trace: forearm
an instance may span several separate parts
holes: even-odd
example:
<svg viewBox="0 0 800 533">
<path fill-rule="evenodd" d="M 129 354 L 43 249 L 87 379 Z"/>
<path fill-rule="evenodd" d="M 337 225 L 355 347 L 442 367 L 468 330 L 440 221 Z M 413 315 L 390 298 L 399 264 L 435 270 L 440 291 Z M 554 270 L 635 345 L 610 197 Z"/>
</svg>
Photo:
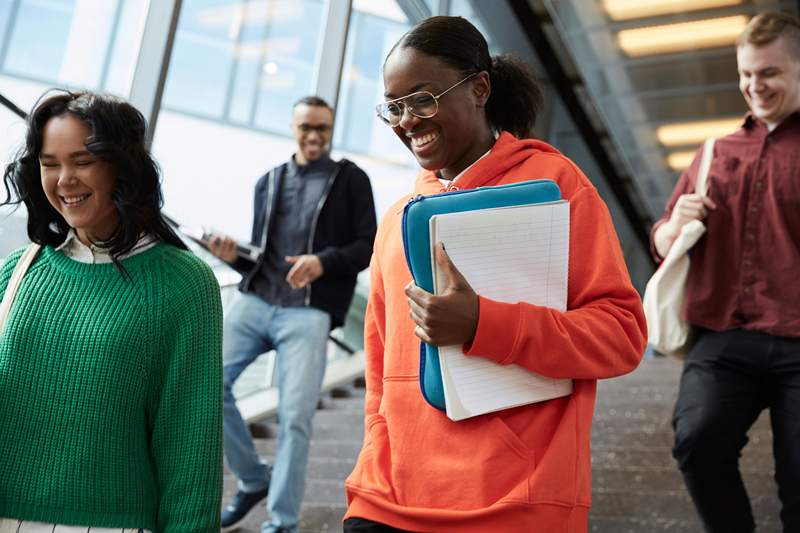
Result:
<svg viewBox="0 0 800 533">
<path fill-rule="evenodd" d="M 481 318 L 475 339 L 464 354 L 486 357 L 500 364 L 516 364 L 541 375 L 554 378 L 571 378 L 596 379 L 612 377 L 630 372 L 638 365 L 645 347 L 644 320 L 638 297 L 632 292 L 626 296 L 620 295 L 577 310 L 564 312 L 523 303 L 507 304 L 481 298 Z"/>
</svg>

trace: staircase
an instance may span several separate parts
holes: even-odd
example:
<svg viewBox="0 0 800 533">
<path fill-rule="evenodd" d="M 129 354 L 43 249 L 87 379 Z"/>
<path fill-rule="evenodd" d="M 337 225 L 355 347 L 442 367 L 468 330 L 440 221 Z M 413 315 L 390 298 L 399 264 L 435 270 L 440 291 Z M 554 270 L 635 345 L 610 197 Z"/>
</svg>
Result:
<svg viewBox="0 0 800 533">
<path fill-rule="evenodd" d="M 675 360 L 663 358 L 649 358 L 633 373 L 624 377 L 600 382 L 592 439 L 593 479 L 593 506 L 590 517 L 589 531 L 600 533 L 699 533 L 703 531 L 670 453 L 672 434 L 670 419 L 675 399 L 681 364 Z M 303 533 L 341 531 L 341 518 L 345 510 L 344 479 L 351 471 L 362 442 L 363 428 L 363 389 L 348 385 L 325 396 L 316 415 L 300 529 Z M 777 492 L 774 480 L 769 423 L 765 412 L 749 433 L 750 442 L 744 451 L 741 465 L 758 525 L 758 533 L 781 533 Z M 257 432 L 268 437 L 256 440 L 259 452 L 271 462 L 275 451 L 275 423 L 268 422 Z M 248 517 L 242 533 L 256 533 L 267 516 L 263 506 Z M 225 481 L 225 503 L 235 493 L 236 483 L 226 470 Z"/>
</svg>

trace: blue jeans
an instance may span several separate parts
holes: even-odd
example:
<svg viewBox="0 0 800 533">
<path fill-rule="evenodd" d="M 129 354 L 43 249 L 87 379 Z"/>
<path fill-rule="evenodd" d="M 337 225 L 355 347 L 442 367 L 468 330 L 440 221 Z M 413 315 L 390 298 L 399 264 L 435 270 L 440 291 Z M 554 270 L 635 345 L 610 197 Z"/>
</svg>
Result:
<svg viewBox="0 0 800 533">
<path fill-rule="evenodd" d="M 266 509 L 271 516 L 271 524 L 264 524 L 264 529 L 280 526 L 293 530 L 297 525 L 300 506 L 303 497 L 312 421 L 318 403 L 325 370 L 327 340 L 330 327 L 330 315 L 318 309 L 282 307 L 269 304 L 252 294 L 238 293 L 225 319 L 223 340 L 224 432 L 224 451 L 229 468 L 238 477 L 240 490 L 251 492 L 270 486 Z M 245 369 L 261 354 L 272 349 L 276 350 L 276 373 L 279 396 L 278 410 L 279 428 L 277 452 L 270 482 L 267 464 L 262 463 L 256 452 L 250 433 L 236 405 L 232 390 L 233 384 Z"/>
</svg>

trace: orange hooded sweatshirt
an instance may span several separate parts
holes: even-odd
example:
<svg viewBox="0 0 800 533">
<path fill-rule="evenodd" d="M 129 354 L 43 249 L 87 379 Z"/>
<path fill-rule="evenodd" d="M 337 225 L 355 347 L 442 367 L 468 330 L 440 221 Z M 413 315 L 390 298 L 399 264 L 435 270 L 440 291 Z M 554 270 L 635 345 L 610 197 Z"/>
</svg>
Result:
<svg viewBox="0 0 800 533">
<path fill-rule="evenodd" d="M 365 324 L 366 392 L 364 444 L 353 472 L 346 481 L 347 517 L 360 517 L 408 530 L 422 532 L 477 532 L 574 533 L 587 531 L 591 500 L 590 433 L 596 393 L 596 380 L 628 373 L 637 367 L 646 344 L 646 328 L 640 297 L 631 284 L 608 209 L 584 174 L 555 148 L 536 140 L 519 140 L 503 132 L 488 155 L 477 161 L 456 183 L 462 189 L 544 178 L 554 179 L 570 204 L 570 246 L 567 312 L 562 312 L 525 303 L 500 303 L 479 296 L 480 316 L 474 341 L 464 349 L 467 357 L 485 357 L 503 365 L 515 363 L 544 376 L 575 379 L 572 395 L 455 422 L 425 402 L 419 388 L 419 346 L 403 287 L 412 280 L 403 252 L 401 232 L 402 207 L 410 197 L 402 198 L 386 214 L 379 225 L 371 267 L 371 284 Z M 415 186 L 415 195 L 441 193 L 442 186 L 431 171 L 422 171 Z"/>
</svg>

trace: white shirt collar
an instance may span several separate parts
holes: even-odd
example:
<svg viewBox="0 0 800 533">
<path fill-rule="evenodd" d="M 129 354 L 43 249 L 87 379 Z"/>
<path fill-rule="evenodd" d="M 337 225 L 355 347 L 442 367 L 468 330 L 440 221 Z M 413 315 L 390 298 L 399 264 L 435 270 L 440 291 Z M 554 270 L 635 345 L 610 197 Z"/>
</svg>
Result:
<svg viewBox="0 0 800 533">
<path fill-rule="evenodd" d="M 111 263 L 112 261 L 107 249 L 92 244 L 87 246 L 78 238 L 74 229 L 71 229 L 63 243 L 55 249 L 62 252 L 68 257 L 81 263 L 98 264 Z M 120 257 L 120 259 L 124 259 L 145 251 L 155 245 L 158 241 L 150 235 L 142 235 L 134 246 L 131 251 Z"/>
<path fill-rule="evenodd" d="M 477 159 L 451 180 L 448 180 L 440 178 L 438 180 L 442 183 L 443 187 L 447 188 L 454 184 L 461 177 L 473 166 L 479 161 L 488 155 L 491 151 L 491 149 L 485 153 Z"/>
</svg>

